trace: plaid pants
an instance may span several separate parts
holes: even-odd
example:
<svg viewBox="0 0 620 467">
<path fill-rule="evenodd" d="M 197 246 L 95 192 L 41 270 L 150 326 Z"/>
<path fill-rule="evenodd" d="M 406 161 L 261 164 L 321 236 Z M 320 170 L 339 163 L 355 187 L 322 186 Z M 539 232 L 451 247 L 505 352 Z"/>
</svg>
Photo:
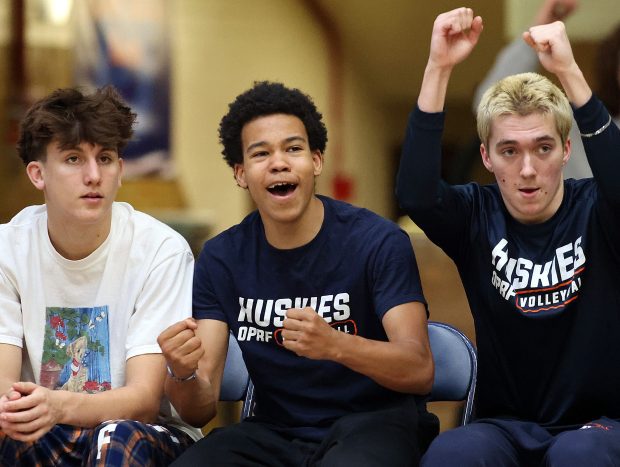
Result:
<svg viewBox="0 0 620 467">
<path fill-rule="evenodd" d="M 77 427 L 66 425 L 56 425 L 46 434 L 34 443 L 27 443 L 13 440 L 0 431 L 0 466 L 52 467 L 87 466 L 107 467 L 134 466 L 167 466 L 188 447 L 193 443 L 192 437 L 175 427 L 141 423 L 130 420 L 116 420 L 106 422 L 91 429 Z"/>
</svg>

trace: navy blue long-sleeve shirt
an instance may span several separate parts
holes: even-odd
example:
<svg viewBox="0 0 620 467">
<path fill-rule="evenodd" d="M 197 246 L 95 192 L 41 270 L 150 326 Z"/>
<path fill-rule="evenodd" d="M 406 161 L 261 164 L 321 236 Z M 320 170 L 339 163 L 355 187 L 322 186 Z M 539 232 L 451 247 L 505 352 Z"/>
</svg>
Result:
<svg viewBox="0 0 620 467">
<path fill-rule="evenodd" d="M 397 196 L 402 207 L 417 225 L 454 260 L 463 283 L 474 319 L 479 359 L 476 410 L 477 417 L 511 418 L 536 422 L 554 431 L 575 427 L 603 416 L 620 419 L 620 303 L 620 184 L 617 180 L 620 170 L 620 131 L 613 123 L 601 134 L 582 140 L 595 178 L 564 181 L 564 196 L 558 211 L 547 221 L 537 224 L 521 224 L 507 212 L 497 184 L 482 186 L 475 183 L 451 186 L 440 178 L 441 144 L 444 113 L 429 114 L 415 108 L 409 120 L 397 182 Z M 591 133 L 604 126 L 610 115 L 595 96 L 574 113 L 582 133 Z"/>
</svg>

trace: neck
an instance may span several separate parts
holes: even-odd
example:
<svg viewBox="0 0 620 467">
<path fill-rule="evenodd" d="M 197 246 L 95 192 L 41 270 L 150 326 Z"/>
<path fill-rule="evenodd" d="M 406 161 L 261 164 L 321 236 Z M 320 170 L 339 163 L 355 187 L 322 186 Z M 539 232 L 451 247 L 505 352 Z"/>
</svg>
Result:
<svg viewBox="0 0 620 467">
<path fill-rule="evenodd" d="M 314 239 L 320 230 L 323 223 L 324 215 L 324 207 L 322 202 L 314 195 L 308 205 L 305 211 L 300 218 L 290 222 L 282 222 L 274 221 L 266 222 L 263 217 L 263 223 L 267 240 L 269 244 L 278 249 L 291 249 L 300 247 L 307 244 Z"/>
<path fill-rule="evenodd" d="M 60 255 L 69 260 L 79 260 L 85 258 L 95 251 L 106 239 L 110 231 L 111 225 L 111 219 L 103 225 L 89 225 L 76 227 L 61 224 L 57 225 L 48 218 L 48 234 L 51 242 L 54 248 Z"/>
</svg>

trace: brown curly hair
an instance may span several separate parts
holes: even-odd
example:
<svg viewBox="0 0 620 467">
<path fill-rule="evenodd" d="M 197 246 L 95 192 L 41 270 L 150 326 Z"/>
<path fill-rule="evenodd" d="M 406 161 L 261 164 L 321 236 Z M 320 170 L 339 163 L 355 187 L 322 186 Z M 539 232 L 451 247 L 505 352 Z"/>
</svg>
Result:
<svg viewBox="0 0 620 467">
<path fill-rule="evenodd" d="M 87 95 L 77 88 L 58 89 L 34 104 L 27 112 L 20 125 L 20 132 L 17 144 L 17 151 L 24 164 L 37 160 L 45 161 L 47 146 L 53 141 L 57 142 L 63 150 L 78 146 L 82 142 L 98 144 L 107 149 L 113 149 L 120 153 L 132 137 L 136 115 L 125 103 L 113 86 L 106 86 Z"/>
</svg>

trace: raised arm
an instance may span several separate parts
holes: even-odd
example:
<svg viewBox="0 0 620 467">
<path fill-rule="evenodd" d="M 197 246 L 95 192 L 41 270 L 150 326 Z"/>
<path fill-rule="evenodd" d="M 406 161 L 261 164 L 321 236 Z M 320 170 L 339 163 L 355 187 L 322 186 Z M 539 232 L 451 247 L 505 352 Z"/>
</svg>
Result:
<svg viewBox="0 0 620 467">
<path fill-rule="evenodd" d="M 576 107 L 581 107 L 591 98 L 592 92 L 579 67 L 574 58 L 564 24 L 560 20 L 550 24 L 533 27 L 523 33 L 523 40 L 535 50 L 542 65 L 546 70 L 556 75 L 563 87 L 571 103 Z"/>
<path fill-rule="evenodd" d="M 482 28 L 482 20 L 480 16 L 474 17 L 472 9 L 463 7 L 439 15 L 435 21 L 432 32 L 429 57 L 424 74 L 418 101 L 418 105 L 421 110 L 428 113 L 439 112 L 443 111 L 448 83 L 452 70 L 455 66 L 469 56 L 478 41 Z"/>
<path fill-rule="evenodd" d="M 413 218 L 414 213 L 434 207 L 441 187 L 441 135 L 443 131 L 443 112 L 448 83 L 453 68 L 470 54 L 479 39 L 482 29 L 482 18 L 474 16 L 473 10 L 466 8 L 459 8 L 438 16 L 433 26 L 428 63 L 425 70 L 418 100 L 418 105 L 410 117 L 405 137 L 397 180 L 396 194 L 401 207 Z"/>
<path fill-rule="evenodd" d="M 174 377 L 169 375 L 165 383 L 165 393 L 183 420 L 196 427 L 202 427 L 216 415 L 216 404 L 219 399 L 220 389 L 228 346 L 228 327 L 225 322 L 209 319 L 194 320 L 190 318 L 170 326 L 159 336 L 158 340 Z"/>
<path fill-rule="evenodd" d="M 541 63 L 546 70 L 556 75 L 572 105 L 576 108 L 575 115 L 579 124 L 586 153 L 595 178 L 607 200 L 616 206 L 620 205 L 620 186 L 617 182 L 616 175 L 620 170 L 620 160 L 617 156 L 620 151 L 620 132 L 603 105 L 596 98 L 592 99 L 592 91 L 574 57 L 564 24 L 560 22 L 531 28 L 523 34 L 524 40 L 536 51 Z"/>
</svg>

